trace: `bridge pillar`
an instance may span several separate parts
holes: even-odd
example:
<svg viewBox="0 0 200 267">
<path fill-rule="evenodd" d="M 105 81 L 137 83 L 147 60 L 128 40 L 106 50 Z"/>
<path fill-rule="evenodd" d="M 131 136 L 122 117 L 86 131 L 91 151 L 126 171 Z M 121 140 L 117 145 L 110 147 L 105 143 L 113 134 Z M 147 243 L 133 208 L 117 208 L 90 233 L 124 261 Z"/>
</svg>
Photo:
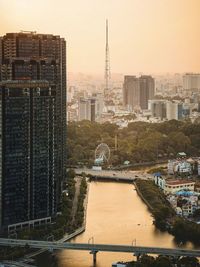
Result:
<svg viewBox="0 0 200 267">
<path fill-rule="evenodd" d="M 98 251 L 92 251 L 89 253 L 93 255 L 93 264 L 95 267 L 96 263 L 96 255 Z"/>
<path fill-rule="evenodd" d="M 50 247 L 48 250 L 49 252 L 53 252 L 53 248 Z"/>
</svg>

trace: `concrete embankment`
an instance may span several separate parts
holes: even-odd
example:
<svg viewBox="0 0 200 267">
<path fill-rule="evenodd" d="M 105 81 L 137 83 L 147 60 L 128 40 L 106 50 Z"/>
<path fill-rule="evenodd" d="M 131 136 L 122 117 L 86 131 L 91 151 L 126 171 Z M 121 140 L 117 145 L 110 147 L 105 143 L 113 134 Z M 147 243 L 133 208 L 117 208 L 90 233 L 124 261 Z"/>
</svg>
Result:
<svg viewBox="0 0 200 267">
<path fill-rule="evenodd" d="M 63 238 L 57 241 L 57 242 L 61 242 L 60 243 L 69 241 L 77 236 L 81 234 L 85 231 L 86 227 L 87 210 L 88 201 L 89 191 L 90 184 L 91 183 L 87 182 L 87 191 L 84 202 L 84 216 L 83 225 L 75 231 L 74 232 L 70 234 L 66 234 Z M 41 249 L 39 250 L 34 252 L 26 255 L 23 257 L 28 258 L 32 258 L 41 254 L 45 252 L 47 250 L 45 249 Z"/>
<path fill-rule="evenodd" d="M 137 182 L 138 181 L 134 182 L 134 184 L 136 191 L 140 197 L 147 206 L 152 213 L 154 209 L 153 208 L 150 204 L 145 198 L 141 192 L 138 186 L 137 187 Z"/>
</svg>

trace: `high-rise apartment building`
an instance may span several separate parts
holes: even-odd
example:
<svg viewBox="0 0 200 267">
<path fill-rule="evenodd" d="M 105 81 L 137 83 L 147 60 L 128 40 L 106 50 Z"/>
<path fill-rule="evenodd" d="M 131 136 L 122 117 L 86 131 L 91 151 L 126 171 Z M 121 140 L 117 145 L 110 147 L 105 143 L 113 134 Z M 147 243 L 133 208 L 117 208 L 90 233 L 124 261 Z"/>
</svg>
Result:
<svg viewBox="0 0 200 267">
<path fill-rule="evenodd" d="M 5 169 L 11 164 L 8 157 L 3 159 L 2 164 L 2 169 L 4 173 L 2 180 L 1 195 L 5 190 L 6 182 L 10 183 L 14 176 L 15 172 L 23 172 L 20 179 L 27 182 L 27 175 L 29 175 L 29 186 L 20 191 L 24 198 L 18 201 L 15 187 L 8 189 L 5 201 L 1 203 L 7 205 L 6 211 L 8 215 L 5 215 L 5 209 L 3 208 L 1 222 L 3 226 L 38 219 L 54 216 L 56 213 L 61 191 L 61 183 L 65 173 L 66 151 L 66 44 L 64 39 L 54 35 L 46 34 L 37 34 L 34 32 L 21 32 L 19 33 L 8 33 L 0 39 L 0 74 L 2 94 L 6 93 L 8 98 L 2 98 L 2 112 L 4 112 L 3 107 L 7 107 L 10 111 L 8 113 L 2 113 L 5 121 L 10 121 L 10 125 L 5 123 L 1 125 L 4 132 L 7 129 L 8 138 L 4 138 L 2 152 L 4 156 L 10 148 L 15 156 L 16 166 L 6 172 Z M 27 211 L 28 215 L 18 213 L 17 217 L 9 215 L 11 205 L 8 203 L 12 203 L 21 207 L 28 204 Z M 27 144 L 27 154 L 29 158 L 26 161 L 21 159 L 21 150 L 25 149 L 23 144 Z M 21 116 L 23 118 L 27 116 L 25 125 L 22 127 Z M 9 105 L 10 101 L 10 92 L 12 92 L 12 96 L 13 106 Z M 16 127 L 15 132 L 16 136 L 11 134 L 12 127 Z M 41 81 L 45 81 L 45 87 L 41 85 Z M 28 127 L 30 136 L 27 136 L 27 128 L 24 127 Z M 16 110 L 16 118 L 12 108 Z M 21 126 L 17 128 L 17 120 Z M 7 82 L 13 80 L 13 85 Z M 19 107 L 21 99 L 21 112 Z M 29 204 L 25 203 L 28 198 Z M 16 196 L 12 199 L 12 194 Z"/>
<path fill-rule="evenodd" d="M 84 120 L 89 120 L 94 122 L 96 117 L 96 102 L 95 98 L 90 98 L 84 99 L 86 98 L 81 98 L 79 99 L 78 108 L 78 119 L 79 121 Z"/>
<path fill-rule="evenodd" d="M 129 110 L 132 110 L 140 108 L 143 109 L 147 109 L 148 107 L 148 100 L 149 100 L 153 99 L 154 95 L 155 84 L 154 80 L 151 76 L 143 75 L 138 78 L 135 76 L 126 76 L 124 77 L 123 96 L 123 100 L 124 106 L 128 107 Z"/>
<path fill-rule="evenodd" d="M 151 112 L 152 116 L 158 118 L 162 120 L 166 118 L 166 102 L 168 101 L 164 100 L 149 100 L 148 103 L 148 108 Z"/>
<path fill-rule="evenodd" d="M 140 92 L 139 81 L 137 77 L 135 76 L 125 76 L 124 78 L 123 95 L 123 100 L 124 106 L 128 107 L 129 110 L 132 110 L 138 107 L 139 107 L 140 103 Z"/>
<path fill-rule="evenodd" d="M 140 105 L 141 109 L 148 109 L 148 100 L 149 100 L 153 99 L 154 95 L 155 86 L 155 82 L 153 78 L 151 76 L 145 75 L 141 75 L 143 76 L 139 77 L 140 96 Z"/>
<path fill-rule="evenodd" d="M 174 120 L 179 120 L 183 118 L 183 103 L 176 101 L 178 102 L 175 102 L 167 101 L 166 110 L 166 116 L 167 120 L 171 120 L 176 119 Z"/>
<path fill-rule="evenodd" d="M 199 92 L 200 90 L 200 74 L 198 73 L 186 73 L 183 77 L 183 89 L 192 92 L 190 93 L 195 92 Z"/>
<path fill-rule="evenodd" d="M 8 81 L 0 83 L 0 129 L 1 133 L 0 146 L 0 172 L 1 196 L 0 200 L 1 212 L 1 224 L 4 226 L 9 226 L 9 229 L 15 229 L 17 225 L 23 225 L 32 220 L 32 225 L 38 222 L 38 219 L 43 219 L 44 222 L 50 219 L 51 216 L 56 214 L 56 131 L 56 113 L 56 89 L 54 85 L 50 85 L 47 81 Z"/>
</svg>

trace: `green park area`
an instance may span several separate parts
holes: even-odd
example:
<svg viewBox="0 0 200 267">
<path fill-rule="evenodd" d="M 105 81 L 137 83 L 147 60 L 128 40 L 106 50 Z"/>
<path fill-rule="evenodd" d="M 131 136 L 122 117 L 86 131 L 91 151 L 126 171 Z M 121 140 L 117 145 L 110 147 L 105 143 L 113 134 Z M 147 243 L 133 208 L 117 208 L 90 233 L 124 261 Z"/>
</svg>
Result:
<svg viewBox="0 0 200 267">
<path fill-rule="evenodd" d="M 84 120 L 80 122 L 71 122 L 68 124 L 67 137 L 68 135 L 67 144 L 68 157 L 67 162 L 68 166 L 81 165 L 92 166 L 94 162 L 94 152 L 99 143 L 105 143 L 110 147 L 111 151 L 110 165 L 117 166 L 122 164 L 127 160 L 131 164 L 147 162 L 155 162 L 159 160 L 166 160 L 175 157 L 178 152 L 183 151 L 190 156 L 199 156 L 200 152 L 200 122 L 191 123 L 190 121 L 179 121 L 173 120 L 161 123 L 134 122 L 130 123 L 127 128 L 120 129 L 116 124 L 112 124 L 108 122 L 101 124 Z"/>
</svg>

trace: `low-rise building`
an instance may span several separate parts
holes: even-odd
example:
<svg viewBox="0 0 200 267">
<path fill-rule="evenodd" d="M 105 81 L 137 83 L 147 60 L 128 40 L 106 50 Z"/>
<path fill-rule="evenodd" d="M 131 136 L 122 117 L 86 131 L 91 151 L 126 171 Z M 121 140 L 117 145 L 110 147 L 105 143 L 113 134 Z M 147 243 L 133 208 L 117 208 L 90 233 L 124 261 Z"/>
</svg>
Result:
<svg viewBox="0 0 200 267">
<path fill-rule="evenodd" d="M 176 212 L 177 215 L 179 216 L 188 217 L 193 215 L 195 211 L 196 210 L 200 208 L 200 205 L 198 193 L 190 191 L 180 191 L 175 194 L 171 195 L 167 195 L 167 199 L 172 207 Z"/>
<path fill-rule="evenodd" d="M 172 174 L 176 173 L 181 174 L 185 173 L 186 174 L 191 174 L 192 172 L 192 167 L 191 163 L 186 160 L 180 159 L 182 160 L 169 160 L 168 163 L 168 174 L 172 175 Z"/>
<path fill-rule="evenodd" d="M 165 181 L 164 192 L 166 194 L 174 194 L 179 191 L 181 190 L 185 190 L 194 191 L 194 188 L 195 182 L 186 180 L 167 180 Z"/>
</svg>

